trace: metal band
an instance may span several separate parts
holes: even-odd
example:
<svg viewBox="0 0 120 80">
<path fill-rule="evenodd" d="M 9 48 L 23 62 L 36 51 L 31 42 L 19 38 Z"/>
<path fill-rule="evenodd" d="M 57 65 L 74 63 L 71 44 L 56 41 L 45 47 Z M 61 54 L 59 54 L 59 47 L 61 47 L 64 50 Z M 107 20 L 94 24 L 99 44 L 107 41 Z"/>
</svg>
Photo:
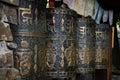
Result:
<svg viewBox="0 0 120 80">
<path fill-rule="evenodd" d="M 53 8 L 47 8 L 47 13 L 52 14 L 64 14 L 74 16 L 76 16 L 76 12 L 72 10 L 68 9 L 63 9 L 57 8 L 51 9 Z"/>
<path fill-rule="evenodd" d="M 62 71 L 60 72 L 47 72 L 46 75 L 53 78 L 65 78 L 72 77 L 72 76 L 74 72 L 66 72 Z"/>
<path fill-rule="evenodd" d="M 94 68 L 77 68 L 77 73 L 82 73 L 80 72 L 85 73 L 90 73 L 94 71 Z"/>
<path fill-rule="evenodd" d="M 101 65 L 101 63 L 100 63 L 96 65 L 95 68 L 96 69 L 105 69 L 109 66 L 107 65 Z"/>
<path fill-rule="evenodd" d="M 30 32 L 20 31 L 22 32 L 18 31 L 20 32 L 13 32 L 14 35 L 26 36 L 30 36 L 39 37 L 46 37 L 46 35 L 41 33 Z"/>
</svg>

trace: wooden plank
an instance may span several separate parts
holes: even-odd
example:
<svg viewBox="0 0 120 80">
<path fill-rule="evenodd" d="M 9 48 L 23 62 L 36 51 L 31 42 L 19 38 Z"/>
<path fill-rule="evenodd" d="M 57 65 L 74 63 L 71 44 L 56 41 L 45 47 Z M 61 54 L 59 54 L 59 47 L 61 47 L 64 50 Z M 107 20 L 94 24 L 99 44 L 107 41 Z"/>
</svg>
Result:
<svg viewBox="0 0 120 80">
<path fill-rule="evenodd" d="M 116 28 L 112 27 L 112 48 L 114 48 L 114 33 L 115 29 Z"/>
<path fill-rule="evenodd" d="M 111 80 L 112 70 L 112 26 L 110 26 L 110 43 L 109 56 L 109 63 L 107 71 L 107 80 Z"/>
</svg>

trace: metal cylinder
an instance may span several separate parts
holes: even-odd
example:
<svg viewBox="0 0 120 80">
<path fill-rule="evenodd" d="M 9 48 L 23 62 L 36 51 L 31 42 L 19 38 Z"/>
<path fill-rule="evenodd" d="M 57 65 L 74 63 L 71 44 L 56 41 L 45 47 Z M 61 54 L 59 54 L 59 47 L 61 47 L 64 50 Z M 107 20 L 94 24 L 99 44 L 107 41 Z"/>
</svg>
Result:
<svg viewBox="0 0 120 80">
<path fill-rule="evenodd" d="M 25 30 L 25 28 L 16 30 L 13 31 L 12 29 L 13 35 L 13 42 L 14 42 L 16 43 L 18 47 L 14 50 L 14 64 L 15 68 L 16 68 L 21 72 L 19 73 L 23 76 L 21 77 L 26 79 L 30 77 L 30 75 L 34 73 L 35 71 L 36 66 L 35 63 L 36 59 L 35 55 L 38 54 L 35 52 L 37 52 L 36 50 L 37 46 L 35 34 L 31 31 L 29 29 L 31 28 L 28 28 L 28 30 Z M 24 26 L 16 26 L 19 27 L 26 27 Z"/>
<path fill-rule="evenodd" d="M 47 15 L 46 16 L 47 21 L 46 30 L 47 37 L 46 38 L 46 46 L 45 50 L 46 54 L 46 69 L 47 67 L 46 76 L 48 76 L 50 78 L 68 78 L 73 76 L 71 75 L 73 75 L 75 71 L 76 57 L 75 39 L 75 35 L 76 21 L 76 15 L 77 15 L 75 11 L 68 9 L 52 8 L 48 8 L 46 12 Z"/>
<path fill-rule="evenodd" d="M 77 31 L 76 35 L 77 39 L 76 44 L 77 42 L 76 46 L 77 44 L 77 73 L 83 74 L 88 73 L 90 73 L 94 71 L 95 63 L 95 25 L 94 21 L 90 18 L 78 18 L 77 25 Z"/>
<path fill-rule="evenodd" d="M 30 74 L 33 70 L 34 73 L 33 69 L 34 63 L 34 59 L 33 59 L 35 51 L 34 52 L 34 48 L 36 45 L 35 40 L 36 40 L 34 36 L 35 35 L 34 32 L 35 30 L 33 26 L 32 25 L 32 20 L 31 9 L 30 2 L 28 1 L 24 1 L 20 0 L 19 4 L 18 13 L 18 19 L 19 25 L 13 25 L 9 26 L 11 27 L 11 29 L 13 36 L 13 42 L 17 44 L 17 48 L 13 51 L 14 53 L 14 67 L 19 70 L 21 76 L 23 80 L 28 80 L 30 76 Z"/>
<path fill-rule="evenodd" d="M 110 43 L 111 45 L 110 40 L 110 28 L 108 24 L 103 23 L 98 25 L 97 23 L 96 27 L 96 31 L 95 29 L 96 35 L 96 52 L 95 57 L 96 55 L 95 60 L 95 62 L 96 66 L 95 64 L 96 69 L 107 69 L 108 65 L 108 61 L 110 50 Z"/>
<path fill-rule="evenodd" d="M 45 20 L 41 20 L 40 16 L 42 15 L 38 15 L 43 11 L 41 10 L 40 12 L 40 10 L 42 3 L 39 7 L 37 3 L 38 0 L 32 1 L 20 0 L 20 5 L 18 9 L 18 19 L 19 25 L 15 26 L 16 25 L 11 25 L 11 29 L 13 34 L 13 42 L 15 42 L 16 43 L 18 47 L 14 51 L 15 68 L 19 69 L 20 73 L 22 77 L 22 80 L 35 80 L 37 77 L 38 69 L 39 71 L 38 67 L 40 67 L 36 64 L 38 64 L 37 60 L 38 62 L 38 53 L 39 53 L 41 48 L 42 47 L 39 47 L 44 45 L 44 39 L 43 41 L 44 34 L 43 34 L 41 29 L 43 28 L 41 27 L 44 27 L 42 22 L 39 21 L 44 21 L 45 23 Z M 40 23 L 38 26 L 38 22 Z M 41 3 L 40 1 L 39 3 Z"/>
</svg>

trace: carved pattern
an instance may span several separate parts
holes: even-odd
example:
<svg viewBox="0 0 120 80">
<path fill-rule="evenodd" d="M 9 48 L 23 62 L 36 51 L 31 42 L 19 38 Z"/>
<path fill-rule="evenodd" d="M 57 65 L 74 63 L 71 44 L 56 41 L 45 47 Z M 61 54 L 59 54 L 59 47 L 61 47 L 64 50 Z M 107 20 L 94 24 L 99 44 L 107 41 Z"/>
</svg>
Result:
<svg viewBox="0 0 120 80">
<path fill-rule="evenodd" d="M 80 73 L 88 73 L 94 71 L 95 61 L 94 62 L 95 58 L 95 25 L 93 20 L 88 18 L 80 18 L 78 19 L 77 34 L 77 51 L 78 55 L 77 60 L 77 67 L 78 65 L 77 72 Z"/>
<path fill-rule="evenodd" d="M 46 76 L 59 78 L 66 77 L 71 77 L 72 74 L 74 74 L 74 71 L 75 67 L 74 69 L 76 62 L 76 57 L 75 42 L 74 44 L 75 38 L 74 36 L 75 32 L 75 28 L 74 26 L 76 25 L 75 20 L 76 18 L 75 17 L 76 15 L 74 11 L 68 9 L 64 10 L 65 9 L 60 9 L 54 8 L 56 9 L 47 9 L 47 15 L 50 15 L 45 19 L 47 19 L 46 32 L 47 37 L 46 40 L 46 53 L 47 61 L 46 66 L 47 64 L 47 69 Z"/>
<path fill-rule="evenodd" d="M 110 47 L 109 43 L 110 45 L 110 36 L 107 34 L 110 34 L 110 29 L 108 25 L 106 24 L 98 24 L 100 25 L 96 25 L 96 56 L 95 54 L 96 58 L 95 56 L 96 68 L 99 69 L 106 69 L 108 65 L 108 58 Z"/>
<path fill-rule="evenodd" d="M 25 23 L 23 24 L 31 25 L 32 23 L 31 10 L 31 6 L 30 4 L 28 8 L 19 8 L 19 24 Z M 27 16 L 26 17 L 26 15 L 27 15 Z"/>
<path fill-rule="evenodd" d="M 32 53 L 30 49 L 29 51 L 29 43 L 26 41 L 21 41 L 21 50 L 17 52 L 16 52 L 18 59 L 19 64 L 19 68 L 21 75 L 28 75 L 30 73 L 31 63 L 31 55 Z M 25 50 L 25 48 L 26 48 L 26 49 Z"/>
</svg>

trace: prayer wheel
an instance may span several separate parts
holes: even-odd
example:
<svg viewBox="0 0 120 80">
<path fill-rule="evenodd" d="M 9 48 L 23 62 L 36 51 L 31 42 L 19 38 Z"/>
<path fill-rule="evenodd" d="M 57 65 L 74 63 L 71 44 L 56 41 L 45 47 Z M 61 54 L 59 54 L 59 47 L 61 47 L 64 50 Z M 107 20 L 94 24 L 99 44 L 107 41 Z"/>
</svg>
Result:
<svg viewBox="0 0 120 80">
<path fill-rule="evenodd" d="M 29 77 L 31 80 L 30 75 L 33 79 L 33 75 L 35 74 L 37 66 L 36 65 L 36 61 L 37 59 L 35 55 L 37 54 L 36 51 L 38 47 L 37 46 L 36 40 L 36 36 L 34 32 L 33 33 L 31 29 L 30 31 L 30 26 L 25 29 L 26 26 L 13 26 L 12 32 L 13 34 L 13 43 L 14 41 L 17 45 L 17 47 L 14 51 L 14 64 L 15 68 L 16 68 L 20 71 L 21 77 L 22 75 L 23 80 L 29 80 Z M 15 27 L 18 28 L 20 29 L 15 29 Z"/>
<path fill-rule="evenodd" d="M 76 17 L 77 15 L 75 11 L 69 9 L 53 8 L 48 8 L 46 11 L 46 36 L 47 34 L 46 39 L 46 45 L 45 49 L 46 55 L 46 73 L 45 75 L 50 78 L 69 78 L 73 76 L 75 72 L 76 60 L 76 54 L 75 41 L 75 37 L 76 21 L 77 18 Z"/>
<path fill-rule="evenodd" d="M 110 50 L 110 28 L 108 24 L 103 23 L 101 24 L 96 24 L 96 31 L 95 29 L 96 35 L 96 52 L 95 57 L 96 55 L 95 60 L 95 65 L 96 63 L 95 68 L 98 69 L 107 69 L 109 61 L 108 63 L 108 61 Z"/>
<path fill-rule="evenodd" d="M 78 18 L 77 23 L 77 27 L 76 38 L 77 36 L 76 40 L 77 39 L 76 43 L 77 49 L 76 47 L 77 51 L 77 73 L 80 74 L 80 79 L 83 80 L 92 80 L 92 75 L 93 75 L 92 73 L 94 72 L 95 64 L 95 22 L 90 18 Z"/>
<path fill-rule="evenodd" d="M 37 65 L 38 57 L 38 52 L 39 54 L 41 47 L 39 46 L 43 46 L 44 42 L 43 38 L 44 36 L 42 32 L 40 31 L 42 31 L 42 27 L 44 27 L 42 22 L 39 22 L 42 20 L 39 20 L 41 15 L 37 15 L 40 14 L 40 11 L 39 11 L 41 7 L 39 6 L 38 6 L 37 2 L 34 1 L 20 0 L 20 5 L 18 9 L 18 18 L 19 22 L 18 20 L 19 25 L 11 25 L 11 29 L 13 34 L 13 43 L 14 41 L 17 45 L 18 46 L 17 49 L 14 50 L 14 58 L 15 62 L 14 66 L 19 70 L 22 77 L 22 80 L 36 80 L 37 76 L 38 76 L 37 73 L 39 73 L 38 68 L 39 66 Z M 40 23 L 38 26 L 38 22 Z"/>
</svg>

